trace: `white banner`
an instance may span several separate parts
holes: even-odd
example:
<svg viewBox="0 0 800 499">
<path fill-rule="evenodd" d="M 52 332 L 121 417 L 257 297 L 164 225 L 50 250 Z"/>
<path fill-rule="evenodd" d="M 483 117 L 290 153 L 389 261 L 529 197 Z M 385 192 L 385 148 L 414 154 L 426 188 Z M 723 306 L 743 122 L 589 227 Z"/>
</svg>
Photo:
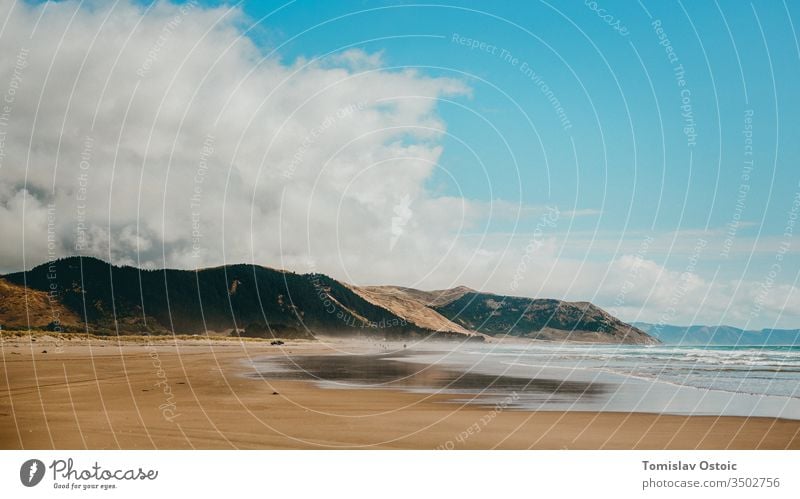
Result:
<svg viewBox="0 0 800 499">
<path fill-rule="evenodd" d="M 460 498 L 515 497 L 633 497 L 773 498 L 800 497 L 800 478 L 797 472 L 800 461 L 799 451 L 413 451 L 29 451 L 0 451 L 0 489 L 3 498 L 76 497 L 132 498 L 177 496 L 188 493 L 209 497 L 234 497 L 238 494 L 259 494 L 252 497 L 316 497 L 377 498 L 456 497 Z"/>
</svg>

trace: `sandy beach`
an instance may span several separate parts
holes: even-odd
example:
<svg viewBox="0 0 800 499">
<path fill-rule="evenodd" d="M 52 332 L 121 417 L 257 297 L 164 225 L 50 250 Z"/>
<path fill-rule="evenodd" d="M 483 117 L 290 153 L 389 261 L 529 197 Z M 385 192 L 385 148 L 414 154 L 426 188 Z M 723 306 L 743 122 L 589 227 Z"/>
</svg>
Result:
<svg viewBox="0 0 800 499">
<path fill-rule="evenodd" d="M 2 342 L 3 365 L 0 374 L 0 446 L 4 449 L 319 449 L 340 448 L 449 449 L 800 449 L 800 420 L 599 412 L 536 412 L 498 409 L 494 406 L 456 403 L 450 396 L 370 389 L 324 389 L 309 381 L 279 381 L 252 379 L 248 359 L 277 355 L 328 355 L 336 350 L 319 342 L 287 342 L 282 346 L 271 346 L 268 342 L 194 339 L 163 339 L 131 338 L 126 340 L 87 338 L 65 341 L 45 336 L 5 336 Z"/>
</svg>

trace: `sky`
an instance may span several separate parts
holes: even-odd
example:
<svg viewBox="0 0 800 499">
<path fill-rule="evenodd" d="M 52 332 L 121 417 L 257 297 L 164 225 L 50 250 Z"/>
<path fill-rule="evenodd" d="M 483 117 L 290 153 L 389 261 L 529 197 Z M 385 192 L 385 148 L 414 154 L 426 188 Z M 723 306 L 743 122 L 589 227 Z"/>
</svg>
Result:
<svg viewBox="0 0 800 499">
<path fill-rule="evenodd" d="M 245 262 L 302 272 L 322 272 L 355 284 L 396 284 L 436 290 L 463 284 L 486 292 L 593 302 L 627 321 L 679 324 L 727 324 L 750 329 L 800 327 L 800 244 L 795 231 L 800 205 L 800 107 L 795 84 L 800 78 L 800 48 L 796 34 L 800 8 L 780 1 L 730 2 L 460 2 L 437 4 L 381 1 L 209 2 L 73 1 L 51 2 L 0 1 L 0 180 L 0 273 L 29 268 L 54 258 L 79 254 L 147 268 L 195 268 Z"/>
</svg>

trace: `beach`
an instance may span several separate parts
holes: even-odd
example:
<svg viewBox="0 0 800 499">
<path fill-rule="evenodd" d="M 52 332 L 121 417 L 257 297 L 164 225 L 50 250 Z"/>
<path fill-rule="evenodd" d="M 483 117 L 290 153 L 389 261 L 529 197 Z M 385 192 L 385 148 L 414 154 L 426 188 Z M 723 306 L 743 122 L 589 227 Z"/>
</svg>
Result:
<svg viewBox="0 0 800 499">
<path fill-rule="evenodd" d="M 3 365 L 0 374 L 0 448 L 9 449 L 338 449 L 342 448 L 413 449 L 800 449 L 800 420 L 765 417 L 666 415 L 642 412 L 592 411 L 534 411 L 515 408 L 511 402 L 491 396 L 485 403 L 463 403 L 463 395 L 385 388 L 324 388 L 314 381 L 294 379 L 268 379 L 253 370 L 259 359 L 340 355 L 343 345 L 311 341 L 288 341 L 283 345 L 272 345 L 268 342 L 205 338 L 85 338 L 66 341 L 52 336 L 4 336 L 2 342 Z M 374 345 L 346 345 L 367 352 Z"/>
</svg>

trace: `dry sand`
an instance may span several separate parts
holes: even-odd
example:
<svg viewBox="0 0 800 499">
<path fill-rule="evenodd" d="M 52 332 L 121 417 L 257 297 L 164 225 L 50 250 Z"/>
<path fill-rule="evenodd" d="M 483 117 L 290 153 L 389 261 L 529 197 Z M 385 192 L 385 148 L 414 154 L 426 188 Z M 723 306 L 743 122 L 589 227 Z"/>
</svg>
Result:
<svg viewBox="0 0 800 499">
<path fill-rule="evenodd" d="M 3 364 L 0 373 L 0 448 L 72 449 L 297 448 L 494 449 L 800 449 L 800 421 L 763 418 L 680 416 L 617 413 L 496 411 L 490 406 L 463 406 L 445 397 L 386 390 L 326 390 L 306 381 L 271 382 L 246 378 L 248 359 L 267 355 L 331 353 L 332 349 L 315 342 L 288 342 L 282 348 L 258 341 L 161 340 L 148 347 L 144 339 L 123 341 L 88 339 L 59 342 L 47 337 L 2 337 Z"/>
</svg>

